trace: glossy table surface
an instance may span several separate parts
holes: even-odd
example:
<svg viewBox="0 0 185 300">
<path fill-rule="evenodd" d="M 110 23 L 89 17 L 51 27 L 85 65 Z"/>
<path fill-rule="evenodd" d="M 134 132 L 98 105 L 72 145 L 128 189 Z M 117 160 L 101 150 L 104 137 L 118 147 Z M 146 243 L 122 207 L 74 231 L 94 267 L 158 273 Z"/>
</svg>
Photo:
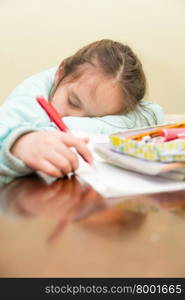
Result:
<svg viewBox="0 0 185 300">
<path fill-rule="evenodd" d="M 58 180 L 49 186 L 37 176 L 30 176 L 18 179 L 0 189 L 0 277 L 185 277 L 185 191 L 124 197 L 117 199 L 105 199 L 88 185 L 80 183 L 75 176 L 70 179 Z"/>
</svg>

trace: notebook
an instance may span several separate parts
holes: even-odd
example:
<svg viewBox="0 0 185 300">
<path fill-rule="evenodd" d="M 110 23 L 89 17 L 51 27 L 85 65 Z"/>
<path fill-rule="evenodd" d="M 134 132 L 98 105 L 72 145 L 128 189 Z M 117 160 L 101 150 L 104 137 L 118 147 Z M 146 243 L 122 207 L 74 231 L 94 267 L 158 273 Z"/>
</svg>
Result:
<svg viewBox="0 0 185 300">
<path fill-rule="evenodd" d="M 118 153 L 112 150 L 110 144 L 108 143 L 98 143 L 94 145 L 94 151 L 103 159 L 107 162 L 118 167 L 128 170 L 134 171 L 143 174 L 151 175 L 156 176 L 156 175 L 177 180 L 184 180 L 185 178 L 185 162 L 183 163 L 179 162 L 169 163 L 165 163 L 153 161 L 149 161 L 121 153 Z"/>
</svg>

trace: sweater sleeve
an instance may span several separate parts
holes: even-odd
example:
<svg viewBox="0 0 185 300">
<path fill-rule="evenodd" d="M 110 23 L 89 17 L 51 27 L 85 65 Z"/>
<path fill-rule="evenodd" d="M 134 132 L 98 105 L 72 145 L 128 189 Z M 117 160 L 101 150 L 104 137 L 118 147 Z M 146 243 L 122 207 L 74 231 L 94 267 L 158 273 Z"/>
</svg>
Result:
<svg viewBox="0 0 185 300">
<path fill-rule="evenodd" d="M 142 101 L 135 110 L 126 114 L 120 115 L 109 115 L 101 117 L 96 118 L 96 117 L 91 118 L 87 117 L 67 117 L 63 118 L 64 122 L 69 128 L 71 130 L 83 132 L 88 132 L 98 134 L 109 134 L 130 129 L 140 128 L 145 127 L 158 125 L 164 123 L 164 113 L 161 107 L 157 104 L 147 101 Z"/>
<path fill-rule="evenodd" d="M 13 156 L 10 150 L 12 146 L 19 137 L 29 132 L 44 130 L 56 130 L 55 125 L 50 120 L 46 114 L 35 100 L 36 96 L 41 95 L 47 98 L 52 84 L 52 78 L 51 74 L 54 74 L 54 69 L 50 72 L 43 72 L 27 79 L 13 91 L 0 108 L 0 184 L 10 182 L 13 178 L 29 174 L 35 171 L 26 166 L 24 162 Z"/>
</svg>

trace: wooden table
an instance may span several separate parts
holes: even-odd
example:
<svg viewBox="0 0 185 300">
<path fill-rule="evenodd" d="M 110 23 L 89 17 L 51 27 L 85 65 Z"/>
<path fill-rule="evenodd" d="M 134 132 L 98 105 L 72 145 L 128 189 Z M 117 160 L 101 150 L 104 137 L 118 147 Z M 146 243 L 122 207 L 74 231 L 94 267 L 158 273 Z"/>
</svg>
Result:
<svg viewBox="0 0 185 300">
<path fill-rule="evenodd" d="M 60 180 L 48 185 L 35 175 L 16 180 L 0 189 L 0 277 L 185 277 L 185 191 L 126 197 L 122 197 L 119 204 L 113 205 L 97 193 L 89 186 L 81 183 L 74 177 L 70 179 Z"/>
</svg>

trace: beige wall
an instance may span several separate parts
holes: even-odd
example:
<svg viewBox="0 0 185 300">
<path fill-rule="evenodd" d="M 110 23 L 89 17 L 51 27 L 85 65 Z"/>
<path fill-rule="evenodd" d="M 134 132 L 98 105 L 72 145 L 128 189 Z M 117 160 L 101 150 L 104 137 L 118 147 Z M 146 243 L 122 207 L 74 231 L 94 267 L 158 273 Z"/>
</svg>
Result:
<svg viewBox="0 0 185 300">
<path fill-rule="evenodd" d="M 0 0 L 0 68 L 1 76 L 0 101 L 2 101 L 17 84 L 27 77 L 57 64 L 65 57 L 69 55 L 82 46 L 97 39 L 112 38 L 129 44 L 141 58 L 148 80 L 148 91 L 147 98 L 160 103 L 167 113 L 185 113 L 185 57 L 185 0 L 38 0 Z"/>
</svg>

